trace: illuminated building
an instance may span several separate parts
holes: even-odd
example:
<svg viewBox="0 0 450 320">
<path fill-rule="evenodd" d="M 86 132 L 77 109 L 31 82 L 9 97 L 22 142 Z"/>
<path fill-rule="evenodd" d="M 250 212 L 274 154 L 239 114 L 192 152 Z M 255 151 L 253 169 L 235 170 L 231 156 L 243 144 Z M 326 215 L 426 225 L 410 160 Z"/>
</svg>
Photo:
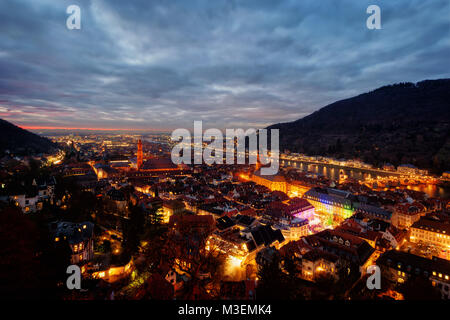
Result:
<svg viewBox="0 0 450 320">
<path fill-rule="evenodd" d="M 394 165 L 390 164 L 391 163 L 387 163 L 383 165 L 382 169 L 386 171 L 395 171 L 395 169 Z"/>
<path fill-rule="evenodd" d="M 133 181 L 132 184 L 136 191 L 140 192 L 144 194 L 150 194 L 155 197 L 155 193 L 152 188 L 150 184 L 137 181 Z"/>
<path fill-rule="evenodd" d="M 288 204 L 282 202 L 276 201 L 270 203 L 266 211 L 266 216 L 272 221 L 276 222 L 273 227 L 280 230 L 287 242 L 300 239 L 301 237 L 309 235 L 310 231 L 309 226 L 309 221 L 313 220 L 315 209 L 306 199 L 295 198 L 289 200 Z"/>
<path fill-rule="evenodd" d="M 99 180 L 104 179 L 106 179 L 120 176 L 120 171 L 111 167 L 108 165 L 106 165 L 98 163 L 93 166 L 94 172 L 96 173 L 97 177 Z"/>
<path fill-rule="evenodd" d="M 394 283 L 402 283 L 411 277 L 420 277 L 430 281 L 432 285 L 440 289 L 443 299 L 450 299 L 450 261 L 449 261 L 435 257 L 433 259 L 429 259 L 405 252 L 396 250 L 391 250 L 381 255 L 376 262 L 387 279 Z"/>
<path fill-rule="evenodd" d="M 207 244 L 207 249 L 212 248 L 216 248 L 227 255 L 230 263 L 236 266 L 241 266 L 253 262 L 260 250 L 273 246 L 278 250 L 286 241 L 282 233 L 279 229 L 274 229 L 268 225 L 260 225 L 255 227 L 244 230 L 234 229 L 228 228 L 228 230 L 216 231 L 209 237 Z"/>
<path fill-rule="evenodd" d="M 314 206 L 308 201 L 306 199 L 298 198 L 293 198 L 288 201 L 288 205 L 287 210 L 288 215 L 291 216 L 298 218 L 307 219 L 312 219 L 314 218 L 315 210 Z"/>
<path fill-rule="evenodd" d="M 414 243 L 423 243 L 427 245 L 434 245 L 438 246 L 442 248 L 450 249 L 450 221 L 440 221 L 432 219 L 433 218 L 423 217 L 412 225 L 410 229 L 410 241 Z"/>
<path fill-rule="evenodd" d="M 27 194 L 13 195 L 9 196 L 9 198 L 14 204 L 22 209 L 22 212 L 27 213 L 35 212 L 41 210 L 43 206 L 42 198 L 36 193 L 34 194 Z"/>
<path fill-rule="evenodd" d="M 260 171 L 258 170 L 248 179 L 258 184 L 266 187 L 272 191 L 280 191 L 285 193 L 291 197 L 302 197 L 304 193 L 308 191 L 311 187 L 300 181 L 294 180 L 287 181 L 283 176 L 279 175 L 261 175 Z M 247 176 L 241 173 L 241 179 L 248 180 Z"/>
<path fill-rule="evenodd" d="M 283 235 L 287 242 L 294 241 L 298 240 L 303 237 L 309 235 L 310 232 L 308 220 L 299 218 L 295 218 L 287 222 L 284 218 L 280 223 L 274 225 L 274 228 L 279 229 Z"/>
<path fill-rule="evenodd" d="M 376 247 L 377 240 L 382 238 L 383 234 L 372 230 L 367 230 L 358 224 L 355 220 L 348 219 L 334 229 L 334 230 L 352 235 L 364 240 L 368 243 L 374 248 Z"/>
<path fill-rule="evenodd" d="M 116 206 L 112 207 L 123 213 L 124 211 L 125 213 L 128 208 L 128 203 L 124 194 L 121 190 L 118 190 L 114 188 L 111 188 L 107 193 L 108 200 L 112 202 Z"/>
<path fill-rule="evenodd" d="M 308 200 L 314 207 L 316 212 L 320 212 L 324 214 L 330 218 L 332 218 L 333 222 L 339 223 L 346 219 L 350 217 L 354 214 L 355 210 L 353 206 L 352 200 L 350 199 L 351 195 L 349 192 L 330 188 L 325 189 L 319 188 L 312 188 L 304 194 L 303 198 Z"/>
<path fill-rule="evenodd" d="M 279 175 L 262 175 L 260 171 L 261 170 L 257 170 L 250 178 L 250 180 L 258 184 L 265 186 L 272 191 L 280 191 L 286 193 L 287 193 L 287 185 L 286 181 L 284 177 Z"/>
<path fill-rule="evenodd" d="M 397 167 L 397 172 L 407 175 L 427 175 L 428 173 L 428 171 L 419 169 L 415 166 L 411 164 L 402 164 Z"/>
<path fill-rule="evenodd" d="M 177 165 L 172 162 L 171 158 L 164 157 L 160 158 L 152 158 L 148 159 L 142 163 L 138 171 L 131 171 L 127 173 L 128 177 L 133 179 L 140 178 L 152 177 L 158 175 L 177 174 L 181 174 L 185 171 L 190 169 L 186 165 L 180 164 L 182 165 Z M 130 161 L 133 163 L 134 159 Z M 137 162 L 136 165 L 137 168 Z"/>
<path fill-rule="evenodd" d="M 251 253 L 257 248 L 250 237 L 250 239 L 243 237 L 237 229 L 231 230 L 231 229 L 226 232 L 222 232 L 218 231 L 214 232 L 208 239 L 206 245 L 206 250 L 218 250 L 226 255 L 228 260 L 229 264 L 233 266 L 239 267 L 248 262 L 248 258 Z M 252 255 L 253 259 L 256 255 Z"/>
<path fill-rule="evenodd" d="M 292 180 L 287 183 L 287 192 L 288 196 L 293 197 L 302 197 L 310 188 L 311 190 L 311 186 L 308 186 L 303 183 L 299 181 L 293 180 Z"/>
<path fill-rule="evenodd" d="M 376 250 L 370 246 L 368 242 L 357 237 L 340 231 L 326 229 L 316 234 L 305 237 L 298 241 L 292 242 L 289 250 L 297 251 L 297 247 L 302 251 L 298 252 L 303 255 L 307 252 L 313 250 L 319 250 L 325 254 L 332 254 L 338 256 L 340 260 L 357 265 L 361 273 L 366 273 L 366 268 L 371 262 L 371 257 Z M 338 271 L 335 268 L 334 271 Z"/>
<path fill-rule="evenodd" d="M 143 154 L 142 143 L 141 139 L 138 140 L 137 159 L 137 168 L 139 171 L 142 167 L 143 161 Z"/>
<path fill-rule="evenodd" d="M 69 222 L 54 222 L 49 225 L 50 231 L 51 234 L 55 243 L 66 241 L 72 250 L 71 261 L 72 264 L 81 264 L 92 259 L 94 255 L 93 251 L 94 239 L 93 229 L 95 225 L 90 222 L 73 223 Z"/>
<path fill-rule="evenodd" d="M 163 207 L 162 205 L 163 211 L 163 221 L 164 223 L 168 223 L 171 216 L 174 215 L 181 215 L 185 210 L 185 206 L 183 202 L 176 200 L 167 200 L 163 202 Z"/>
<path fill-rule="evenodd" d="M 130 164 L 128 161 L 112 161 L 111 160 L 110 165 L 111 168 L 123 171 L 129 171 L 131 169 Z"/>
<path fill-rule="evenodd" d="M 366 241 L 352 235 L 334 230 L 327 230 L 311 235 L 305 237 L 300 240 L 291 242 L 286 246 L 281 249 L 283 255 L 301 259 L 302 268 L 301 269 L 301 277 L 310 281 L 315 281 L 319 276 L 330 275 L 337 280 L 340 268 L 352 264 L 359 267 L 359 272 L 366 273 L 366 267 L 372 263 L 371 257 L 376 252 Z"/>
<path fill-rule="evenodd" d="M 392 212 L 385 210 L 382 208 L 364 203 L 359 202 L 355 202 L 354 201 L 353 206 L 356 212 L 362 214 L 366 217 L 370 219 L 379 219 L 388 222 L 390 222 L 392 216 Z"/>
<path fill-rule="evenodd" d="M 329 253 L 318 250 L 312 250 L 303 255 L 302 260 L 302 271 L 301 275 L 303 279 L 311 281 L 315 281 L 319 277 L 326 275 L 330 275 L 334 278 L 338 278 L 337 273 L 338 267 L 338 261 L 339 257 L 334 254 Z"/>
<path fill-rule="evenodd" d="M 34 179 L 32 185 L 28 188 L 27 192 L 20 194 L 18 193 L 9 195 L 8 197 L 11 202 L 22 209 L 22 212 L 27 213 L 36 212 L 42 210 L 45 201 L 47 201 L 53 198 L 55 187 L 56 182 L 55 178 L 51 178 L 47 181 L 40 179 Z"/>
<path fill-rule="evenodd" d="M 126 277 L 132 273 L 134 269 L 134 265 L 132 260 L 130 260 L 126 265 L 118 266 L 112 266 L 106 269 L 93 272 L 90 276 L 94 279 L 102 279 L 110 283 L 112 283 L 122 279 Z"/>
<path fill-rule="evenodd" d="M 397 204 L 394 209 L 394 212 L 392 216 L 392 224 L 397 227 L 402 229 L 403 228 L 409 228 L 413 223 L 417 221 L 426 214 L 426 207 L 422 204 L 418 202 L 414 202 L 412 203 L 405 203 Z"/>
</svg>

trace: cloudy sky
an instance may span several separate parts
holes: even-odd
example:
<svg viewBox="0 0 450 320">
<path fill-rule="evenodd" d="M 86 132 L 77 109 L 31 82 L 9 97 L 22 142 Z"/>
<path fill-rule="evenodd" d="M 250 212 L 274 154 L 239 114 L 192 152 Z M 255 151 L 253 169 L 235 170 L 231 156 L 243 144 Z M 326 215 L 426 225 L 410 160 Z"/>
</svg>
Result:
<svg viewBox="0 0 450 320">
<path fill-rule="evenodd" d="M 144 0 L 140 1 L 106 0 L 1 0 L 0 5 L 0 117 L 23 127 L 122 128 L 157 129 L 192 128 L 194 120 L 203 120 L 204 126 L 221 128 L 256 127 L 298 119 L 332 102 L 392 83 L 450 77 L 450 0 L 398 0 L 394 1 L 364 0 L 203 0 Z M 382 30 L 369 30 L 366 26 L 366 7 L 374 3 L 381 7 Z M 81 9 L 81 30 L 67 30 L 66 25 L 66 7 L 76 3 Z"/>
</svg>

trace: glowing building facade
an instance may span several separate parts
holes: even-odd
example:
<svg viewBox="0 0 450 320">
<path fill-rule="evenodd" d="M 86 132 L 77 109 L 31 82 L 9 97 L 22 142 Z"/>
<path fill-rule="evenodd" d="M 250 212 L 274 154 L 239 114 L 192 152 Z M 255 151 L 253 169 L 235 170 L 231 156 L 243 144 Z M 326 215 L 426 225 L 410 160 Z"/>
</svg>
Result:
<svg viewBox="0 0 450 320">
<path fill-rule="evenodd" d="M 417 221 L 411 226 L 410 231 L 410 241 L 414 243 L 424 243 L 430 245 L 437 246 L 444 249 L 450 249 L 450 225 L 449 221 L 440 221 L 433 219 L 428 219 L 425 217 Z"/>
<path fill-rule="evenodd" d="M 252 181 L 260 185 L 262 185 L 266 187 L 272 191 L 280 191 L 286 193 L 287 193 L 287 185 L 286 181 L 284 177 L 279 175 L 261 175 L 260 171 L 258 169 L 251 177 L 251 181 Z"/>
<path fill-rule="evenodd" d="M 137 159 L 137 168 L 139 171 L 142 167 L 143 161 L 143 155 L 142 142 L 140 138 L 138 141 Z"/>
<path fill-rule="evenodd" d="M 334 189 L 329 188 L 325 189 L 319 188 L 312 188 L 304 194 L 303 198 L 306 199 L 314 206 L 316 213 L 320 212 L 326 216 L 334 222 L 339 223 L 346 219 L 350 217 L 354 214 L 355 210 L 353 206 L 352 200 L 350 199 L 351 193 L 345 191 Z"/>
</svg>

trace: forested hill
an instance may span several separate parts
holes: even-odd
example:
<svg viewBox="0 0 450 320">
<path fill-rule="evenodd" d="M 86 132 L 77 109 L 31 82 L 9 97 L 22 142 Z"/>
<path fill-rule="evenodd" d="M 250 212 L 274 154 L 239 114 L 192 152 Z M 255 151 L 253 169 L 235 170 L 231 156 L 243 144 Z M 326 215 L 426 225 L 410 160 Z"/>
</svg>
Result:
<svg viewBox="0 0 450 320">
<path fill-rule="evenodd" d="M 26 130 L 22 129 L 7 121 L 0 119 L 0 155 L 5 153 L 8 149 L 11 153 L 21 155 L 30 155 L 42 153 L 51 153 L 57 146 L 48 139 L 35 134 Z"/>
<path fill-rule="evenodd" d="M 419 167 L 431 169 L 438 173 L 450 169 L 450 79 L 428 80 L 416 83 L 403 83 L 385 86 L 367 93 L 333 103 L 301 119 L 292 122 L 276 124 L 268 128 L 280 128 L 280 148 L 311 155 L 320 155 L 341 158 L 359 158 L 364 161 L 376 165 L 381 165 L 386 162 L 396 165 L 403 163 L 412 163 Z"/>
</svg>

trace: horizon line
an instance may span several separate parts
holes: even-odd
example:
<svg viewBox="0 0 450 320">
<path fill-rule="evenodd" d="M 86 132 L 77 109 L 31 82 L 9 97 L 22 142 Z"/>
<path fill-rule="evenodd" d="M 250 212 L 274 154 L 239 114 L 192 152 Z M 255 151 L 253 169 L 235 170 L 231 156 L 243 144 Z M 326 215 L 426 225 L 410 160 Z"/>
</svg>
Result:
<svg viewBox="0 0 450 320">
<path fill-rule="evenodd" d="M 149 129 L 127 128 L 100 128 L 78 127 L 71 127 L 49 126 L 32 126 L 16 125 L 20 128 L 26 130 L 74 130 L 103 131 L 171 131 L 167 129 Z"/>
</svg>

